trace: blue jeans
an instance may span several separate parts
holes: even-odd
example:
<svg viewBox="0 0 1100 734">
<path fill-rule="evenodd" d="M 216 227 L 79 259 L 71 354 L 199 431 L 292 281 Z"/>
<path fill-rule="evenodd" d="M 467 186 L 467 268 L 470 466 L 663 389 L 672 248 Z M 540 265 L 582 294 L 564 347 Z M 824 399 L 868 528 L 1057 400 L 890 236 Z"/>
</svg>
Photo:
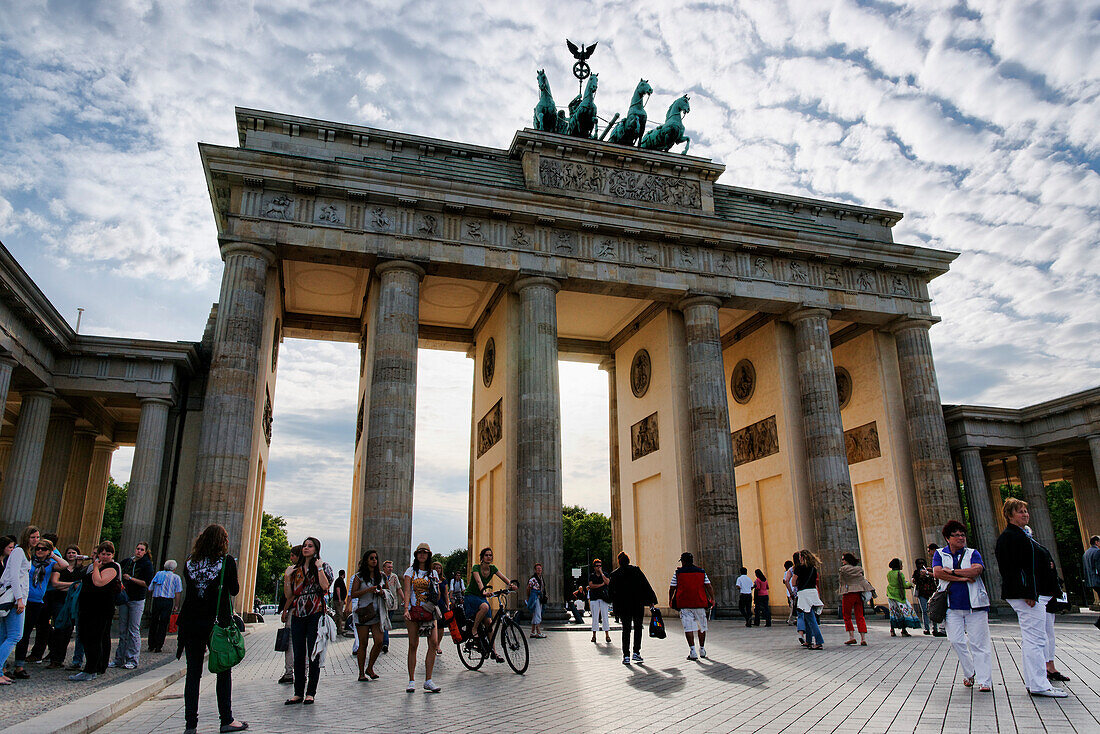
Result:
<svg viewBox="0 0 1100 734">
<path fill-rule="evenodd" d="M 84 662 L 84 648 L 83 643 L 79 634 L 79 622 L 78 622 L 74 631 L 75 640 L 74 647 L 74 651 L 72 663 L 75 667 L 83 668 Z"/>
<path fill-rule="evenodd" d="M 130 601 L 118 607 L 119 623 L 119 640 L 116 650 L 114 661 L 119 667 L 129 662 L 138 665 L 141 645 L 140 626 L 146 600 L 142 599 L 138 601 Z"/>
<path fill-rule="evenodd" d="M 0 669 L 4 665 L 12 651 L 19 642 L 22 636 L 25 611 L 17 613 L 14 607 L 9 613 L 0 619 Z"/>
<path fill-rule="evenodd" d="M 823 644 L 824 640 L 818 622 L 817 615 L 813 612 L 800 611 L 800 620 L 803 624 L 806 630 L 807 644 Z"/>
</svg>

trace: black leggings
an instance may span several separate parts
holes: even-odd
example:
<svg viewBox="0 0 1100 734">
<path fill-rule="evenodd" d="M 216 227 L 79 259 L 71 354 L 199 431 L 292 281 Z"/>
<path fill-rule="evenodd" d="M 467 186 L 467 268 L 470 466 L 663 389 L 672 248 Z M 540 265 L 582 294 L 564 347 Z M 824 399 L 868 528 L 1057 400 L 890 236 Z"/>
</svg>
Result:
<svg viewBox="0 0 1100 734">
<path fill-rule="evenodd" d="M 636 654 L 640 653 L 641 640 L 644 623 L 644 607 L 638 607 L 636 608 L 627 608 L 620 611 L 620 619 L 622 627 L 622 644 L 624 657 L 630 652 L 629 646 L 631 631 L 633 626 L 633 652 Z"/>
<path fill-rule="evenodd" d="M 110 625 L 114 615 L 114 607 L 111 599 L 107 598 L 101 603 L 81 607 L 79 614 L 79 637 L 84 647 L 85 655 L 84 673 L 101 674 L 106 671 L 111 649 Z"/>
<path fill-rule="evenodd" d="M 318 612 L 304 617 L 292 617 L 291 625 L 294 656 L 294 696 L 308 695 L 313 697 L 316 693 L 320 671 L 320 661 L 312 656 L 317 636 L 318 625 L 322 612 Z M 306 678 L 306 665 L 307 657 L 309 661 L 308 666 L 308 685 Z"/>
<path fill-rule="evenodd" d="M 771 625 L 771 610 L 769 604 L 769 595 L 758 595 L 755 602 L 754 623 L 755 627 L 759 625 L 762 617 L 763 617 L 767 625 Z"/>
<path fill-rule="evenodd" d="M 15 649 L 15 661 L 21 664 L 26 660 L 31 634 L 37 629 L 36 640 L 34 648 L 37 658 L 41 656 L 48 640 L 50 631 L 48 611 L 45 602 L 28 602 L 25 608 L 23 634 Z M 40 645 L 43 650 L 39 650 Z"/>
<path fill-rule="evenodd" d="M 198 705 L 200 682 L 204 667 L 204 658 L 207 647 L 207 637 L 196 637 L 186 640 L 185 645 L 186 665 L 187 669 L 186 674 L 184 698 L 185 702 L 185 727 L 191 729 L 197 728 L 198 716 Z M 221 726 L 229 725 L 234 719 L 232 712 L 232 692 L 231 669 L 217 674 L 215 688 Z"/>
</svg>

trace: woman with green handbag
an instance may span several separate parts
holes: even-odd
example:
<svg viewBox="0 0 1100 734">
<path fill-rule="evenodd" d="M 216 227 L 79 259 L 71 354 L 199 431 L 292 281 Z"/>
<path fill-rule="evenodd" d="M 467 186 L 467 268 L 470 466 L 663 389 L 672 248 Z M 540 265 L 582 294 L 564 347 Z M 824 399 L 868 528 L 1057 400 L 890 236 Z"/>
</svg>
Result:
<svg viewBox="0 0 1100 734">
<path fill-rule="evenodd" d="M 243 650 L 236 648 L 240 641 L 235 639 L 231 597 L 240 592 L 236 561 L 228 552 L 229 540 L 225 527 L 216 524 L 209 526 L 198 536 L 183 569 L 185 595 L 178 620 L 178 658 L 186 654 L 187 668 L 184 697 L 185 701 L 185 734 L 197 733 L 199 688 L 207 647 L 211 646 L 211 668 L 221 670 L 217 673 L 216 692 L 221 726 L 219 732 L 234 732 L 246 730 L 249 724 L 233 719 L 231 703 L 232 689 L 231 668 L 222 669 L 225 657 L 217 648 L 225 647 L 227 636 L 233 649 L 229 657 L 243 656 Z"/>
</svg>

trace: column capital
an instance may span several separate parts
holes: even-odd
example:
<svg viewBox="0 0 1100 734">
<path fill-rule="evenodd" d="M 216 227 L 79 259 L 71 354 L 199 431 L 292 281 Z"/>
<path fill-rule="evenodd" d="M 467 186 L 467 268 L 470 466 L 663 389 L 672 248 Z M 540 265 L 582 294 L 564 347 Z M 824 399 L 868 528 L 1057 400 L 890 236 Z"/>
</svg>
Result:
<svg viewBox="0 0 1100 734">
<path fill-rule="evenodd" d="M 18 362 L 15 358 L 11 353 L 6 352 L 1 354 L 0 355 L 0 364 L 8 365 L 14 367 L 18 365 Z"/>
<path fill-rule="evenodd" d="M 170 398 L 154 396 L 139 397 L 141 405 L 154 404 L 162 404 L 167 406 L 170 408 L 175 405 L 175 401 Z"/>
<path fill-rule="evenodd" d="M 77 428 L 74 434 L 76 436 L 81 436 L 95 438 L 99 436 L 99 432 L 93 428 L 81 427 Z"/>
<path fill-rule="evenodd" d="M 827 320 L 831 318 L 833 313 L 830 309 L 819 307 L 801 306 L 783 315 L 785 320 L 793 324 L 809 318 L 823 318 Z"/>
<path fill-rule="evenodd" d="M 556 293 L 561 290 L 561 283 L 557 280 L 549 277 L 541 276 L 522 276 L 514 281 L 512 288 L 518 294 L 531 287 L 547 287 L 551 289 Z"/>
<path fill-rule="evenodd" d="M 938 317 L 921 315 L 919 316 L 908 315 L 899 318 L 891 322 L 884 327 L 884 331 L 895 334 L 903 330 L 918 328 L 926 331 L 941 320 Z"/>
<path fill-rule="evenodd" d="M 722 300 L 716 296 L 705 294 L 688 294 L 679 301 L 676 308 L 682 312 L 694 306 L 712 306 L 717 309 L 722 305 Z"/>
<path fill-rule="evenodd" d="M 21 398 L 38 397 L 48 398 L 52 400 L 57 397 L 56 391 L 51 387 L 45 387 L 22 391 Z"/>
<path fill-rule="evenodd" d="M 1028 446 L 1016 450 L 1015 454 L 1018 458 L 1022 456 L 1037 457 L 1038 452 L 1038 448 Z"/>
<path fill-rule="evenodd" d="M 96 450 L 113 452 L 119 448 L 119 445 L 104 436 L 101 435 L 96 437 L 94 449 Z"/>
<path fill-rule="evenodd" d="M 232 255 L 247 255 L 264 260 L 268 267 L 275 262 L 276 256 L 271 247 L 248 242 L 232 240 L 219 242 L 220 251 L 223 261 Z"/>
<path fill-rule="evenodd" d="M 599 370 L 606 371 L 610 372 L 615 370 L 616 366 L 616 360 L 614 356 L 604 358 L 599 364 L 598 367 Z"/>
<path fill-rule="evenodd" d="M 389 260 L 375 265 L 374 269 L 375 275 L 382 276 L 385 272 L 405 270 L 413 273 L 417 276 L 418 280 L 422 280 L 425 276 L 426 272 L 423 267 L 413 262 L 405 260 Z"/>
<path fill-rule="evenodd" d="M 972 446 L 966 445 L 968 446 L 962 446 L 955 450 L 962 454 L 969 454 L 974 453 L 980 455 L 981 447 Z"/>
</svg>

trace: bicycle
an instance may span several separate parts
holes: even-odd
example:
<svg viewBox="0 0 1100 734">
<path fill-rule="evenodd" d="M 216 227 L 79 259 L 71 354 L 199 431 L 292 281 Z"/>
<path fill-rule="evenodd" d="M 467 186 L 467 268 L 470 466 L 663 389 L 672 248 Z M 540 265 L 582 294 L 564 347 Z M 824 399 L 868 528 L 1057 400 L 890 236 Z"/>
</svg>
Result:
<svg viewBox="0 0 1100 734">
<path fill-rule="evenodd" d="M 481 631 L 476 634 L 470 628 L 474 620 L 466 620 L 467 633 L 462 642 L 456 642 L 459 658 L 464 666 L 470 670 L 477 670 L 481 667 L 491 651 L 498 632 L 501 636 L 501 645 L 505 660 L 514 672 L 521 675 L 525 673 L 529 664 L 529 650 L 527 640 L 521 627 L 515 618 L 520 611 L 504 609 L 500 598 L 508 594 L 518 593 L 514 590 L 508 589 L 485 595 L 487 602 L 495 598 L 498 602 L 498 611 L 492 620 L 488 634 Z"/>
</svg>

